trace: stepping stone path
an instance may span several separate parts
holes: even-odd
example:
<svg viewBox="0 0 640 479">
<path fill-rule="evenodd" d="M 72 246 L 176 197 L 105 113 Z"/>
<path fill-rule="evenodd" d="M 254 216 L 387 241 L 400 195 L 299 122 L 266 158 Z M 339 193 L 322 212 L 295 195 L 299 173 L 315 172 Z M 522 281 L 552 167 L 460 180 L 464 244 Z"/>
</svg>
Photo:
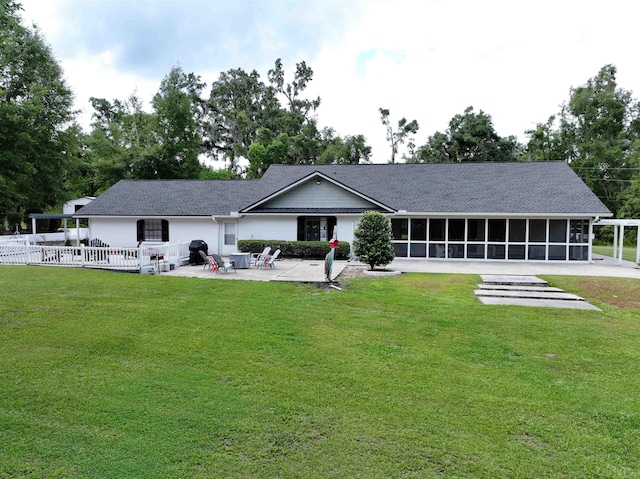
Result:
<svg viewBox="0 0 640 479">
<path fill-rule="evenodd" d="M 480 275 L 483 281 L 474 292 L 476 296 L 483 304 L 504 305 L 515 305 L 590 310 L 601 311 L 600 309 L 592 305 L 579 296 L 564 291 L 558 288 L 550 287 L 547 282 L 534 276 L 500 275 Z"/>
</svg>

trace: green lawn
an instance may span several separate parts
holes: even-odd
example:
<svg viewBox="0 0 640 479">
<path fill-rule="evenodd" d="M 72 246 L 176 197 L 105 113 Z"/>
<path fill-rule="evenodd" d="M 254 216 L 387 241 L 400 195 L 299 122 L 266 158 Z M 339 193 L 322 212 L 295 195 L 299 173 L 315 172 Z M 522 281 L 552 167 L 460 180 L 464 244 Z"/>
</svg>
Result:
<svg viewBox="0 0 640 479">
<path fill-rule="evenodd" d="M 593 245 L 593 252 L 599 254 L 613 257 L 613 245 Z M 636 248 L 633 246 L 623 246 L 623 259 L 628 261 L 635 262 L 636 260 Z"/>
<path fill-rule="evenodd" d="M 408 274 L 392 278 L 344 280 L 342 292 L 309 285 L 168 277 L 46 267 L 0 267 L 0 478 L 426 478 L 435 477 L 504 478 L 576 477 L 627 478 L 640 476 L 640 302 L 638 281 L 547 277 L 555 285 L 590 297 L 604 312 L 481 305 L 472 295 L 477 276 Z M 628 297 L 624 305 L 612 301 L 619 291 Z"/>
</svg>

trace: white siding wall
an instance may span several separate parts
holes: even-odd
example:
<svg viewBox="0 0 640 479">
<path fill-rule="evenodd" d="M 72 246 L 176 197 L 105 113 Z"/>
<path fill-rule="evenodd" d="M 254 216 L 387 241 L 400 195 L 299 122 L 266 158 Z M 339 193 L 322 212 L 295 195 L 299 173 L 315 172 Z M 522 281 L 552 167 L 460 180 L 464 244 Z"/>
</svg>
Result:
<svg viewBox="0 0 640 479">
<path fill-rule="evenodd" d="M 238 239 L 246 240 L 251 239 L 274 239 L 292 241 L 297 240 L 297 216 L 281 216 L 267 217 L 245 216 L 238 221 Z"/>
<path fill-rule="evenodd" d="M 269 239 L 293 241 L 297 240 L 297 215 L 268 217 L 246 216 L 239 219 L 237 227 L 237 239 Z M 217 223 L 210 218 L 195 219 L 189 218 L 166 218 L 169 222 L 169 243 L 188 242 L 195 239 L 202 239 L 208 244 L 210 253 L 219 253 L 221 238 L 219 227 L 223 222 Z M 137 245 L 137 218 L 92 218 L 90 225 L 90 238 L 100 240 L 112 246 L 133 247 Z M 337 222 L 338 240 L 353 243 L 353 231 L 359 220 L 360 216 L 337 216 Z"/>
<path fill-rule="evenodd" d="M 133 247 L 137 245 L 137 218 L 93 218 L 90 223 L 90 238 L 100 240 L 112 246 Z M 218 225 L 210 218 L 195 219 L 189 218 L 163 218 L 169 221 L 169 243 L 186 242 L 196 239 L 202 239 L 207 243 L 211 252 L 217 252 L 218 244 Z"/>
<path fill-rule="evenodd" d="M 198 239 L 204 240 L 207 243 L 210 253 L 219 253 L 219 224 L 214 222 L 210 217 L 201 219 L 179 218 L 167 218 L 169 222 L 169 237 L 170 243 L 180 242 L 187 243 L 193 240 Z"/>
<path fill-rule="evenodd" d="M 90 239 L 98 239 L 111 246 L 134 247 L 137 245 L 136 236 L 136 218 L 129 219 L 115 218 L 96 218 L 90 220 Z"/>
<path fill-rule="evenodd" d="M 84 206 L 88 204 L 92 201 L 92 198 L 86 197 L 82 197 L 84 198 L 79 198 L 68 202 L 63 205 L 63 214 L 74 214 L 76 211 L 76 206 Z"/>
</svg>

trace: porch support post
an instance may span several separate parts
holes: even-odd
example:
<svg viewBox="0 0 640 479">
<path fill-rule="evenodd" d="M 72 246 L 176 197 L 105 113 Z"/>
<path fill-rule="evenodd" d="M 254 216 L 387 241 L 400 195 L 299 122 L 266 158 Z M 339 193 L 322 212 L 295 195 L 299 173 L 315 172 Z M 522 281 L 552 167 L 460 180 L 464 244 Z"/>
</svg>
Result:
<svg viewBox="0 0 640 479">
<path fill-rule="evenodd" d="M 637 226 L 637 238 L 636 257 L 636 264 L 639 264 L 640 262 L 640 221 Z"/>
<path fill-rule="evenodd" d="M 613 253 L 614 263 L 617 259 L 618 241 L 618 224 L 614 225 L 614 229 L 613 248 Z"/>
<path fill-rule="evenodd" d="M 623 258 L 623 252 L 624 232 L 624 224 L 620 226 L 619 245 L 619 251 L 618 264 L 622 264 Z"/>
<path fill-rule="evenodd" d="M 37 241 L 36 236 L 37 230 L 36 232 L 37 224 L 36 219 L 34 218 L 32 218 L 32 232 L 33 236 L 32 237 L 35 244 Z"/>
<path fill-rule="evenodd" d="M 80 222 L 79 218 L 77 218 L 75 219 L 76 225 L 76 247 L 79 247 L 80 243 L 80 237 L 79 239 L 80 233 Z"/>
<path fill-rule="evenodd" d="M 592 258 L 593 248 L 594 230 L 593 225 L 593 221 L 591 218 L 589 221 L 588 243 L 588 262 L 591 263 L 593 262 L 593 256 Z"/>
</svg>

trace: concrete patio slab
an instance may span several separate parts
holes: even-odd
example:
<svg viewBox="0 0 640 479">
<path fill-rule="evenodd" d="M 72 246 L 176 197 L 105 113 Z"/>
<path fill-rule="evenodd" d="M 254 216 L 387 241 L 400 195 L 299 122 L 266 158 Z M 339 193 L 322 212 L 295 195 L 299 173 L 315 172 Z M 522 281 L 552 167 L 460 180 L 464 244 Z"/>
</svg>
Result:
<svg viewBox="0 0 640 479">
<path fill-rule="evenodd" d="M 237 269 L 233 272 L 226 273 L 210 272 L 208 266 L 205 268 L 201 265 L 186 265 L 167 272 L 160 273 L 163 275 L 221 279 L 229 280 L 309 282 L 317 283 L 326 281 L 324 269 L 324 260 L 313 261 L 293 259 L 284 259 L 275 262 L 275 268 L 259 268 L 253 267 L 246 269 Z M 333 264 L 332 271 L 332 280 L 335 280 L 347 265 L 347 261 L 336 260 Z"/>
</svg>

